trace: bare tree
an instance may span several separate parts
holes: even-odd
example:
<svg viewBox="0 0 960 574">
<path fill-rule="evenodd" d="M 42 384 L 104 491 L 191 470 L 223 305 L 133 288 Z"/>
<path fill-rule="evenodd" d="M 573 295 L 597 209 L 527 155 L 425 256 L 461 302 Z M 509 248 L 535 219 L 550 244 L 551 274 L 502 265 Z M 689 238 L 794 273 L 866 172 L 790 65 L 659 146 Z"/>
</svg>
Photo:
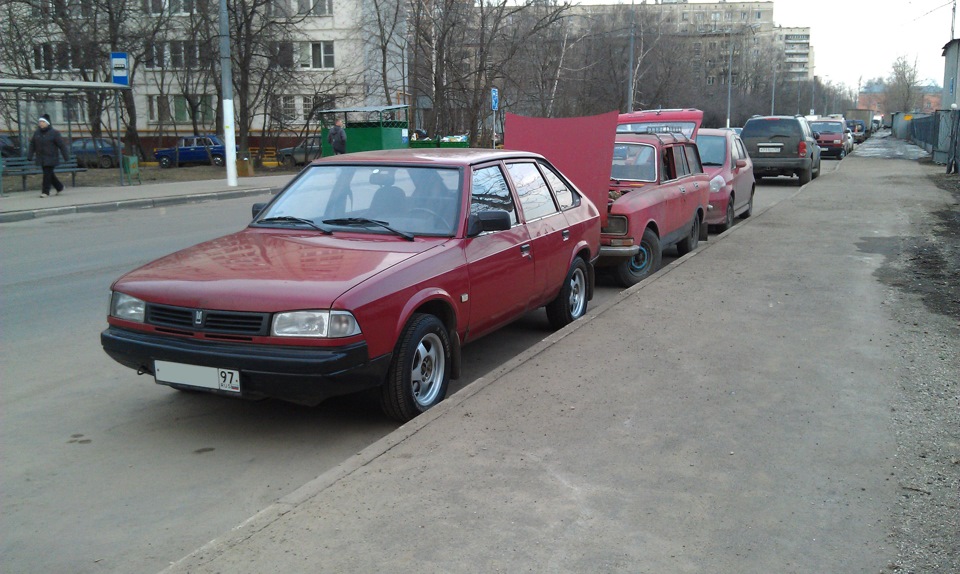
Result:
<svg viewBox="0 0 960 574">
<path fill-rule="evenodd" d="M 894 62 L 890 75 L 887 79 L 885 97 L 887 110 L 891 112 L 895 111 L 910 112 L 919 110 L 922 105 L 922 95 L 919 89 L 919 73 L 915 62 L 911 65 L 905 56 L 901 56 Z"/>
</svg>

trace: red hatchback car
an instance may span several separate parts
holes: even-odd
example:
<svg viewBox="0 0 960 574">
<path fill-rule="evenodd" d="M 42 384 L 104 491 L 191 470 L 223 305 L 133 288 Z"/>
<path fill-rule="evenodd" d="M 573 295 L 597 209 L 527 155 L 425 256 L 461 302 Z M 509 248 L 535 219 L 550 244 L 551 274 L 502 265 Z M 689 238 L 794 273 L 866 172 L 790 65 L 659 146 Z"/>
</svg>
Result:
<svg viewBox="0 0 960 574">
<path fill-rule="evenodd" d="M 107 328 L 100 336 L 104 351 L 118 362 L 171 387 L 253 399 L 271 397 L 312 406 L 332 396 L 378 387 L 384 412 L 406 422 L 445 398 L 448 382 L 459 375 L 461 346 L 542 306 L 556 329 L 584 316 L 593 288 L 593 263 L 599 252 L 600 219 L 597 208 L 542 156 L 533 153 L 472 149 L 378 151 L 341 155 L 314 161 L 268 204 L 255 207 L 254 221 L 241 231 L 169 255 L 122 276 L 113 285 Z"/>
<path fill-rule="evenodd" d="M 719 231 L 724 231 L 733 225 L 735 217 L 748 218 L 752 214 L 755 189 L 755 179 L 752 162 L 743 143 L 732 129 L 700 129 L 697 142 L 704 170 L 710 177 L 710 201 L 711 209 L 706 221 L 710 225 L 716 226 Z"/>
</svg>

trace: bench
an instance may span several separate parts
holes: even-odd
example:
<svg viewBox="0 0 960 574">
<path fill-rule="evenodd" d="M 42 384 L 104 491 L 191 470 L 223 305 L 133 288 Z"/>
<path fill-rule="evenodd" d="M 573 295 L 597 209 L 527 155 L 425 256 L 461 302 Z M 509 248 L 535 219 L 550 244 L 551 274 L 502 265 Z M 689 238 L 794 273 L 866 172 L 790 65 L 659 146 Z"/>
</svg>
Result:
<svg viewBox="0 0 960 574">
<path fill-rule="evenodd" d="M 25 192 L 27 187 L 26 181 L 28 176 L 33 175 L 42 175 L 42 168 L 32 160 L 28 160 L 25 156 L 17 156 L 15 157 L 4 157 L 0 163 L 0 194 L 3 190 L 3 178 L 10 176 L 21 176 L 22 180 L 22 188 Z M 85 167 L 79 167 L 76 156 L 72 156 L 54 168 L 55 173 L 71 173 L 71 186 L 76 188 L 76 173 L 88 171 Z"/>
</svg>

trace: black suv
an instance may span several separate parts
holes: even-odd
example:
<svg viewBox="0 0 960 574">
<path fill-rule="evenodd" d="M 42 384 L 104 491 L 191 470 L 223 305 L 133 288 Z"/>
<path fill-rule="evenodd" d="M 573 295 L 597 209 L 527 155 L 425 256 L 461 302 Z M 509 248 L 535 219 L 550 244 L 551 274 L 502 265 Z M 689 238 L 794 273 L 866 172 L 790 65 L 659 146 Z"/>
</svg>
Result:
<svg viewBox="0 0 960 574">
<path fill-rule="evenodd" d="M 753 162 L 753 171 L 757 180 L 766 176 L 797 175 L 802 186 L 819 176 L 821 168 L 821 150 L 817 143 L 817 134 L 813 131 L 805 118 L 801 116 L 754 116 L 746 122 L 741 133 L 741 137 Z"/>
</svg>

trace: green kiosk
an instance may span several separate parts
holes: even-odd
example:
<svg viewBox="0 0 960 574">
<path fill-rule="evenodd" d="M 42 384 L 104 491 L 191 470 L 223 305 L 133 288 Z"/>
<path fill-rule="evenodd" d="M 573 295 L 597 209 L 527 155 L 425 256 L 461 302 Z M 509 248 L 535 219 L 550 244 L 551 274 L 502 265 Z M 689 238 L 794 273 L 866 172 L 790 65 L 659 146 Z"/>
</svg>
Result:
<svg viewBox="0 0 960 574">
<path fill-rule="evenodd" d="M 374 106 L 324 110 L 316 112 L 322 127 L 321 132 L 323 145 L 322 157 L 333 155 L 332 147 L 328 144 L 327 135 L 337 119 L 342 119 L 347 137 L 347 152 L 407 148 L 409 135 L 408 128 L 408 105 L 395 105 L 391 106 Z"/>
</svg>

